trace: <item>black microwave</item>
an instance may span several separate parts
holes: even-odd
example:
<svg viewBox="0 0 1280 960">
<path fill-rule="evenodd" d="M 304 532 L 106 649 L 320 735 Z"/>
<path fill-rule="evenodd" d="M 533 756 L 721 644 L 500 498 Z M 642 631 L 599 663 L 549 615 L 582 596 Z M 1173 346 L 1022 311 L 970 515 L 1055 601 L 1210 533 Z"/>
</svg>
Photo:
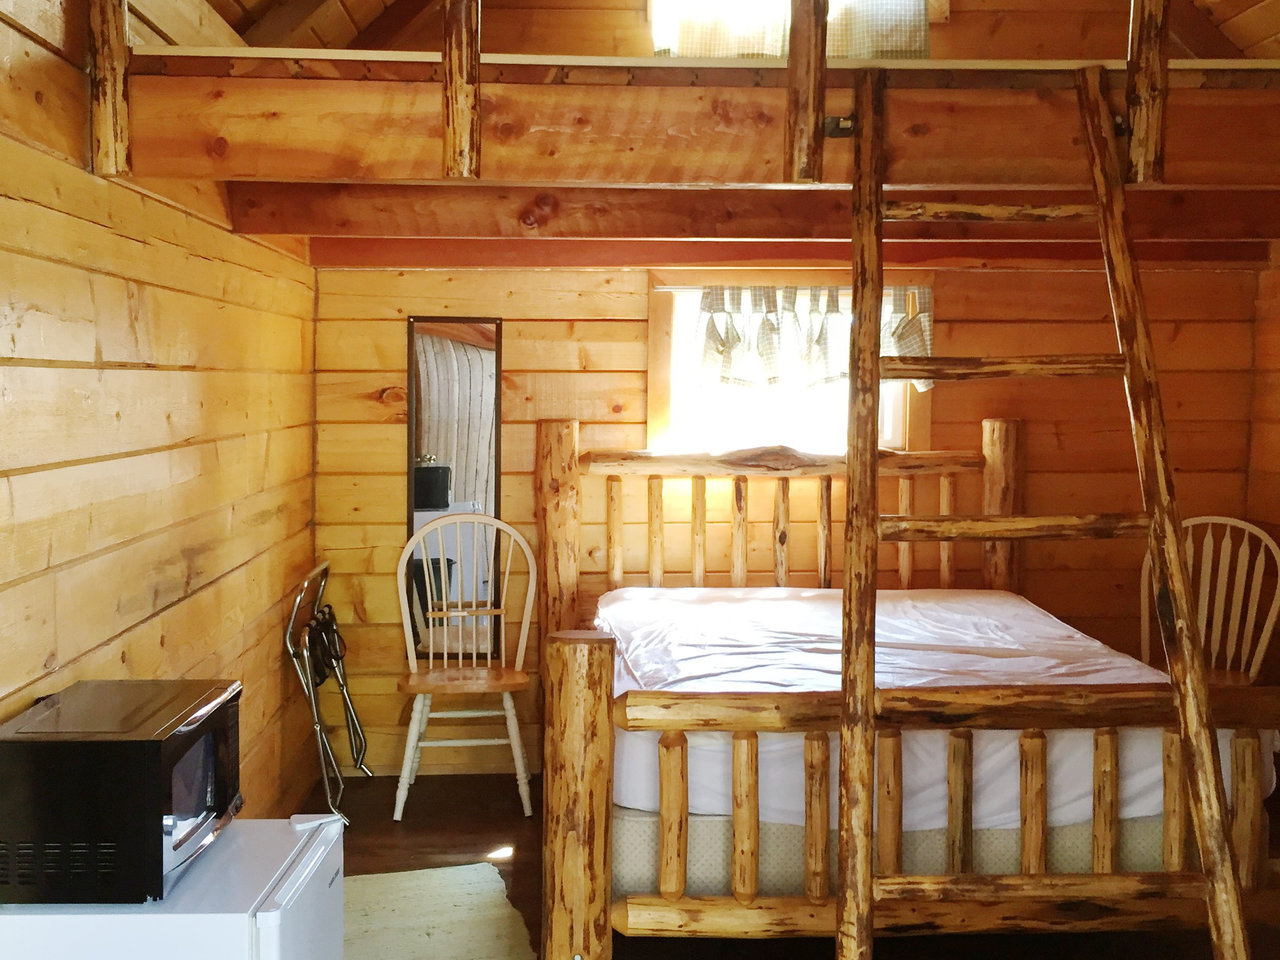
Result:
<svg viewBox="0 0 1280 960">
<path fill-rule="evenodd" d="M 238 681 L 210 680 L 82 681 L 41 700 L 0 727 L 0 903 L 136 903 L 163 898 L 192 858 L 209 844 L 240 809 L 238 712 L 242 687 Z"/>
</svg>

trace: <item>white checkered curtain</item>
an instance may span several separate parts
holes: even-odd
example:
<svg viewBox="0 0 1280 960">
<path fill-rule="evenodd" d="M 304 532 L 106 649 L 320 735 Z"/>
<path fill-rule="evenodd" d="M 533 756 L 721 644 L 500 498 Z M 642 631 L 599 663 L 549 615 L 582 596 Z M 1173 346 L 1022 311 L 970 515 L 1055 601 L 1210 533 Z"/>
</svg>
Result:
<svg viewBox="0 0 1280 960">
<path fill-rule="evenodd" d="M 658 56 L 705 58 L 778 58 L 787 56 L 790 2 L 786 0 L 650 0 L 650 16 L 655 50 Z M 827 57 L 842 59 L 882 59 L 925 58 L 929 57 L 927 0 L 829 0 Z"/>
<path fill-rule="evenodd" d="M 747 386 L 784 384 L 810 386 L 846 379 L 851 320 L 849 291 L 837 287 L 703 287 L 700 304 L 699 343 L 677 345 L 677 349 L 700 349 L 704 374 L 712 381 Z M 930 356 L 933 351 L 931 290 L 923 286 L 886 287 L 881 323 L 881 354 L 888 356 Z M 930 389 L 932 381 L 914 381 L 918 390 Z"/>
</svg>

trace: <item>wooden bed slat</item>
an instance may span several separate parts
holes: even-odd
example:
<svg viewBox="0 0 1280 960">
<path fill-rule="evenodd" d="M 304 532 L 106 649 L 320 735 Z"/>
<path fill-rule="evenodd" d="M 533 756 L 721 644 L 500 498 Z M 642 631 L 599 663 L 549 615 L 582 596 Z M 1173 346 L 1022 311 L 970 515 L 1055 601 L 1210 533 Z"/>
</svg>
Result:
<svg viewBox="0 0 1280 960">
<path fill-rule="evenodd" d="M 617 589 L 623 585 L 624 563 L 622 480 L 618 475 L 609 475 L 606 480 L 607 518 L 606 525 L 606 547 L 609 577 L 609 589 Z"/>
<path fill-rule="evenodd" d="M 830 741 L 827 732 L 813 731 L 806 734 L 804 748 L 805 774 L 805 894 L 809 902 L 816 904 L 826 902 L 829 896 L 829 866 L 828 843 L 830 816 Z"/>
<path fill-rule="evenodd" d="M 954 544 L 950 541 L 941 541 L 939 545 L 939 575 L 941 588 L 948 589 L 954 587 L 955 575 L 955 555 Z M 939 479 L 939 513 L 943 516 L 950 516 L 954 513 L 955 479 L 953 475 L 941 475 Z"/>
<path fill-rule="evenodd" d="M 648 480 L 648 554 L 649 582 L 651 587 L 662 587 L 664 572 L 663 478 L 659 476 L 650 476 Z"/>
<path fill-rule="evenodd" d="M 706 566 L 706 532 L 707 516 L 706 491 L 706 477 L 698 476 L 692 479 L 691 504 L 691 557 L 693 586 L 700 587 L 705 586 Z"/>
<path fill-rule="evenodd" d="M 1185 777 L 1185 761 L 1182 742 L 1177 730 L 1166 730 L 1163 735 L 1163 821 L 1162 832 L 1163 866 L 1166 871 L 1178 871 L 1186 868 L 1188 836 L 1188 801 Z"/>
<path fill-rule="evenodd" d="M 1034 875 L 1045 874 L 1047 867 L 1047 799 L 1046 740 L 1043 730 L 1029 729 L 1022 732 L 1019 739 L 1020 757 L 1021 869 L 1023 874 Z"/>
<path fill-rule="evenodd" d="M 1231 749 L 1232 771 L 1232 810 L 1231 839 L 1237 862 L 1240 884 L 1243 890 L 1250 891 L 1258 887 L 1266 857 L 1264 845 L 1260 842 L 1265 836 L 1263 829 L 1262 754 L 1260 736 L 1256 730 L 1234 732 Z"/>
<path fill-rule="evenodd" d="M 902 831 L 903 797 L 902 743 L 900 730 L 891 729 L 878 731 L 876 741 L 877 853 L 879 873 L 885 876 L 900 873 L 902 868 Z"/>
<path fill-rule="evenodd" d="M 911 587 L 914 571 L 914 549 L 910 541 L 903 539 L 898 542 L 898 565 L 899 585 L 903 590 Z M 914 511 L 914 481 L 912 477 L 905 476 L 898 479 L 898 513 L 905 518 L 912 518 Z M 888 539 L 883 536 L 883 517 L 881 523 L 881 540 Z"/>
<path fill-rule="evenodd" d="M 748 546 L 747 519 L 747 481 L 745 476 L 738 475 L 733 478 L 731 545 L 731 582 L 734 587 L 746 586 Z"/>
<path fill-rule="evenodd" d="M 659 805 L 659 894 L 670 901 L 684 896 L 687 874 L 688 829 L 689 825 L 688 794 L 688 748 L 686 735 L 680 731 L 667 731 L 660 737 L 658 746 L 660 798 Z"/>
<path fill-rule="evenodd" d="M 973 745 L 972 730 L 956 729 L 949 732 L 947 754 L 947 789 L 948 793 L 946 839 L 946 869 L 949 874 L 969 874 L 973 869 L 972 813 L 973 809 Z"/>
<path fill-rule="evenodd" d="M 777 480 L 774 512 L 773 531 L 774 575 L 776 585 L 785 587 L 789 584 L 790 564 L 790 478 L 782 477 Z"/>
<path fill-rule="evenodd" d="M 759 788 L 758 737 L 756 733 L 739 731 L 732 736 L 732 825 L 733 845 L 731 883 L 733 896 L 739 903 L 750 904 L 758 894 L 759 860 Z"/>
<path fill-rule="evenodd" d="M 1119 812 L 1118 757 L 1118 732 L 1113 726 L 1094 730 L 1093 783 L 1092 869 L 1095 874 L 1114 873 Z"/>
<path fill-rule="evenodd" d="M 819 498 L 817 536 L 817 555 L 818 577 L 820 588 L 831 588 L 832 534 L 832 476 L 822 476 L 819 482 Z"/>
</svg>

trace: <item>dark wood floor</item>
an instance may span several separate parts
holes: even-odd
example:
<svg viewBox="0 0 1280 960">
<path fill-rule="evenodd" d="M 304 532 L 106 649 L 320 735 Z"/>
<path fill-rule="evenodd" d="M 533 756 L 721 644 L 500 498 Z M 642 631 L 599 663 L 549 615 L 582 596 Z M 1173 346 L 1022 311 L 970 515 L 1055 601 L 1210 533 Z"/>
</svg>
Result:
<svg viewBox="0 0 1280 960">
<path fill-rule="evenodd" d="M 498 847 L 512 846 L 512 857 L 495 862 L 507 886 L 509 899 L 523 916 L 536 951 L 540 937 L 541 834 L 539 782 L 534 780 L 535 817 L 523 818 L 513 776 L 441 776 L 420 778 L 411 791 L 402 822 L 392 821 L 395 778 L 349 779 L 341 807 L 352 822 L 346 834 L 346 868 L 349 875 L 389 872 L 481 862 Z M 1175 933 L 1164 935 L 1138 934 L 1109 935 L 973 936 L 886 938 L 876 942 L 876 960 L 949 960 L 953 958 L 1064 960 L 1210 960 L 1212 953 L 1206 936 L 1200 933 Z M 825 960 L 833 955 L 831 940 L 730 941 L 627 938 L 615 935 L 615 957 L 620 960 L 759 960 L 774 958 Z M 1254 960 L 1280 959 L 1280 935 L 1274 930 L 1253 930 Z M 317 790 L 309 800 L 308 811 L 325 811 L 322 795 Z M 1268 803 L 1273 823 L 1280 819 L 1280 804 Z M 1280 833 L 1273 831 L 1273 857 L 1280 842 Z"/>
</svg>

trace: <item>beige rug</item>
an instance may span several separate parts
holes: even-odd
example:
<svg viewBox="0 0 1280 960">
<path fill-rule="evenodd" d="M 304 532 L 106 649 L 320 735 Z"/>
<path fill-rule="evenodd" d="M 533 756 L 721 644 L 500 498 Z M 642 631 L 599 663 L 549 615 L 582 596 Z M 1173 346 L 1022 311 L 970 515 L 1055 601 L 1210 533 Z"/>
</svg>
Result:
<svg viewBox="0 0 1280 960">
<path fill-rule="evenodd" d="M 345 878 L 345 960 L 535 960 L 526 927 L 518 911 L 507 901 L 504 883 L 496 867 L 488 862 L 479 864 Z"/>
</svg>

